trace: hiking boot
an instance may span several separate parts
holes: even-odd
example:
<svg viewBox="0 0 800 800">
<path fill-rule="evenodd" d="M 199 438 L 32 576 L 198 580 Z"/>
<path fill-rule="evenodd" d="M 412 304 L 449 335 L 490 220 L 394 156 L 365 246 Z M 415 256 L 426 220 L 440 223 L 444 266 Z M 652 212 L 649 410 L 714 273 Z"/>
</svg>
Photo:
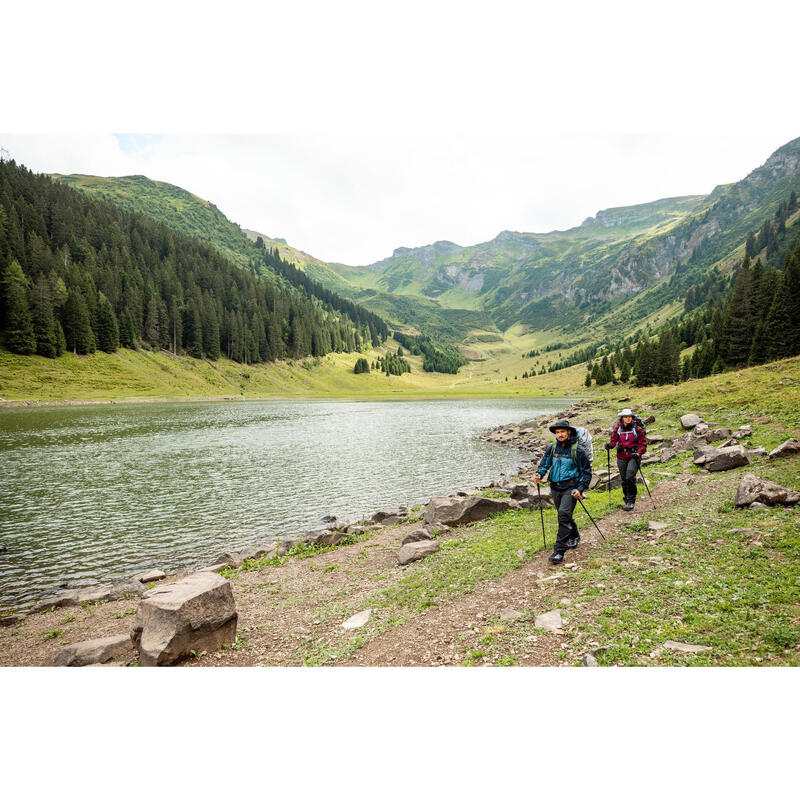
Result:
<svg viewBox="0 0 800 800">
<path fill-rule="evenodd" d="M 632 505 L 634 504 L 629 501 L 625 501 L 624 508 L 623 506 L 623 511 L 628 512 L 632 511 L 634 506 Z"/>
<path fill-rule="evenodd" d="M 575 535 L 567 540 L 566 545 L 568 549 L 574 549 L 578 547 L 580 540 L 580 535 Z"/>
<path fill-rule="evenodd" d="M 548 559 L 551 564 L 559 564 L 563 562 L 564 557 L 563 553 L 554 553 Z"/>
</svg>

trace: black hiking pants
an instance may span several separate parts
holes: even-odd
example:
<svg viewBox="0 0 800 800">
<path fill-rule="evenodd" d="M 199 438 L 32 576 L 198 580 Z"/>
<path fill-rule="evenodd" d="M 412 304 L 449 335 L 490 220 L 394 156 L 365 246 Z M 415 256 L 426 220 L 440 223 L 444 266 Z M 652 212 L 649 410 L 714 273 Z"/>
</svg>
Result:
<svg viewBox="0 0 800 800">
<path fill-rule="evenodd" d="M 618 469 L 621 477 L 621 481 L 623 492 L 625 502 L 635 502 L 637 491 L 636 479 L 638 468 L 638 462 L 634 457 L 627 460 L 617 458 Z"/>
<path fill-rule="evenodd" d="M 554 553 L 565 553 L 568 549 L 566 540 L 579 535 L 578 528 L 573 518 L 573 514 L 577 501 L 571 494 L 573 488 L 558 490 L 551 485 L 551 495 L 557 512 L 558 524 L 558 531 L 556 541 L 554 545 Z"/>
</svg>

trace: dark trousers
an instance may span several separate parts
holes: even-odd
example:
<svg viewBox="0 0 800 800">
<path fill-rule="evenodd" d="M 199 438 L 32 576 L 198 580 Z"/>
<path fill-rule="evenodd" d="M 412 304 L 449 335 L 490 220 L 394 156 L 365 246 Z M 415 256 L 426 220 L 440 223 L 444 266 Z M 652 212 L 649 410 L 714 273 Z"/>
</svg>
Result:
<svg viewBox="0 0 800 800">
<path fill-rule="evenodd" d="M 557 490 L 551 486 L 551 495 L 557 512 L 558 524 L 558 531 L 556 541 L 554 545 L 554 553 L 563 553 L 567 551 L 567 540 L 579 535 L 577 526 L 573 518 L 573 514 L 577 501 L 571 494 L 574 489 Z"/>
<path fill-rule="evenodd" d="M 634 502 L 637 495 L 637 490 L 636 479 L 638 468 L 637 461 L 633 458 L 626 460 L 617 458 L 618 469 L 620 474 L 624 498 L 625 502 Z"/>
</svg>

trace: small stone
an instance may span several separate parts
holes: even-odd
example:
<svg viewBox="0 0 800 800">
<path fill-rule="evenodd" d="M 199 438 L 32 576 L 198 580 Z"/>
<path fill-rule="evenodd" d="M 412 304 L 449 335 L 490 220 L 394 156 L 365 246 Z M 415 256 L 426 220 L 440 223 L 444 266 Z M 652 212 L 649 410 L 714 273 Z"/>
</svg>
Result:
<svg viewBox="0 0 800 800">
<path fill-rule="evenodd" d="M 426 529 L 419 529 L 411 532 L 404 537 L 401 544 L 404 545 L 414 542 L 426 540 L 433 540 L 431 535 Z"/>
<path fill-rule="evenodd" d="M 367 609 L 353 615 L 342 623 L 341 627 L 347 629 L 354 629 L 362 627 L 369 619 L 371 615 L 371 609 Z"/>
<path fill-rule="evenodd" d="M 229 566 L 227 563 L 217 563 L 201 568 L 198 572 L 209 572 L 218 573 Z"/>
<path fill-rule="evenodd" d="M 652 521 L 648 521 L 648 529 L 653 531 L 662 530 L 668 528 L 668 524 L 666 523 L 650 520 Z"/>
<path fill-rule="evenodd" d="M 160 570 L 154 569 L 147 572 L 139 573 L 133 576 L 132 575 L 132 580 L 136 580 L 143 584 L 145 584 L 162 580 L 166 577 L 166 573 Z"/>
<path fill-rule="evenodd" d="M 104 663 L 128 654 L 133 656 L 134 652 L 129 634 L 122 634 L 114 636 L 71 644 L 62 648 L 55 657 L 53 666 L 86 666 Z"/>
<path fill-rule="evenodd" d="M 523 612 L 510 608 L 506 608 L 501 611 L 499 616 L 501 620 L 508 621 L 513 621 L 518 619 L 523 616 Z"/>
<path fill-rule="evenodd" d="M 398 553 L 397 557 L 399 566 L 405 565 L 421 559 L 440 550 L 440 546 L 438 542 L 434 540 L 430 541 L 423 540 L 409 543 L 403 545 Z"/>
<path fill-rule="evenodd" d="M 696 414 L 689 413 L 684 415 L 680 418 L 680 422 L 683 428 L 687 430 L 692 429 L 697 425 L 701 423 L 702 419 Z"/>
<path fill-rule="evenodd" d="M 560 609 L 555 609 L 535 617 L 534 624 L 536 628 L 541 628 L 553 632 L 560 632 L 562 629 L 562 621 Z"/>
<path fill-rule="evenodd" d="M 711 650 L 712 648 L 708 646 L 697 645 L 668 640 L 664 642 L 663 647 L 670 650 L 686 653 L 694 654 Z"/>
<path fill-rule="evenodd" d="M 769 507 L 768 506 L 760 502 L 753 502 L 748 506 L 750 509 L 759 510 L 767 509 Z"/>
</svg>

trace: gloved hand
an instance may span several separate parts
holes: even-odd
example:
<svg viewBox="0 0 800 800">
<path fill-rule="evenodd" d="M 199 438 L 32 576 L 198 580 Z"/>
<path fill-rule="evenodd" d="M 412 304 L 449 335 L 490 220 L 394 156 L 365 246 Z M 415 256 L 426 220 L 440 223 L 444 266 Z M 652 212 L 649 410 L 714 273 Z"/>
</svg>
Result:
<svg viewBox="0 0 800 800">
<path fill-rule="evenodd" d="M 534 485 L 535 484 L 539 484 L 541 480 L 541 475 L 538 473 L 536 473 L 533 478 Z"/>
<path fill-rule="evenodd" d="M 606 442 L 604 446 L 607 451 L 610 451 L 612 448 L 613 447 L 611 443 L 610 442 Z"/>
<path fill-rule="evenodd" d="M 574 489 L 571 493 L 572 497 L 579 500 L 582 499 L 582 496 L 578 489 Z"/>
<path fill-rule="evenodd" d="M 637 453 L 633 453 L 632 455 L 632 459 L 636 460 L 637 465 L 640 464 L 641 460 L 641 456 Z"/>
</svg>

